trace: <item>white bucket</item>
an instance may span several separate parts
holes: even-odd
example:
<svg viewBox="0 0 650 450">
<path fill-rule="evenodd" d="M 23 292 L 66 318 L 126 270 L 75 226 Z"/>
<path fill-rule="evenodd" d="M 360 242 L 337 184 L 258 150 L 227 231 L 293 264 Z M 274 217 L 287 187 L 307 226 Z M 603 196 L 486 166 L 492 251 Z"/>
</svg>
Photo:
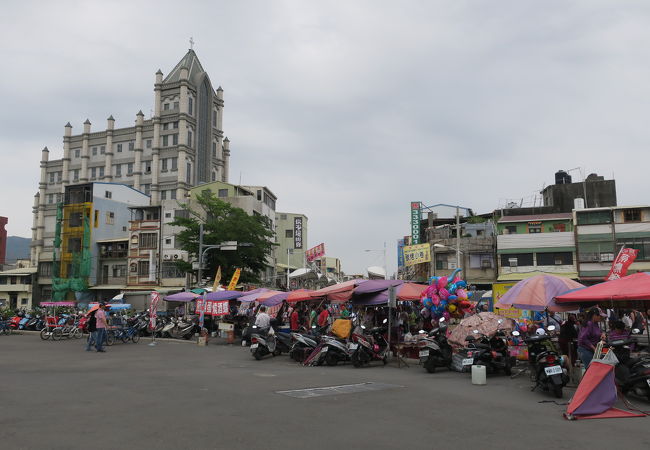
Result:
<svg viewBox="0 0 650 450">
<path fill-rule="evenodd" d="M 473 365 L 471 370 L 472 384 L 477 385 L 486 385 L 486 367 L 482 365 Z"/>
</svg>

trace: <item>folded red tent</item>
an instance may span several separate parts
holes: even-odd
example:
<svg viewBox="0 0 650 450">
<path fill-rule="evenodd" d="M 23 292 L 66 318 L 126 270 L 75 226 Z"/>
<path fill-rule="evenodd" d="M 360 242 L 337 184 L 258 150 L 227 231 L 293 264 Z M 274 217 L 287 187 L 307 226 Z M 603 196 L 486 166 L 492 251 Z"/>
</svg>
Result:
<svg viewBox="0 0 650 450">
<path fill-rule="evenodd" d="M 581 419 L 636 417 L 646 416 L 644 414 L 639 414 L 626 411 L 612 407 L 617 402 L 617 390 L 615 382 L 613 365 L 593 360 L 590 364 L 573 397 L 569 403 L 564 417 L 570 420 Z"/>
</svg>

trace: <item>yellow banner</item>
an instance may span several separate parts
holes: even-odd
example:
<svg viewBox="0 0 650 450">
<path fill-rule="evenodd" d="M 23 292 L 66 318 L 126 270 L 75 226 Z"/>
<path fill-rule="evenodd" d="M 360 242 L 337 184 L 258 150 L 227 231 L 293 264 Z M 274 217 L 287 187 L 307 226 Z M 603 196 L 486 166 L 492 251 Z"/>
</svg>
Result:
<svg viewBox="0 0 650 450">
<path fill-rule="evenodd" d="M 219 266 L 215 275 L 213 286 L 213 292 L 216 292 L 218 287 L 219 287 L 222 276 L 221 273 L 221 267 Z"/>
<path fill-rule="evenodd" d="M 496 307 L 500 300 L 507 291 L 518 282 L 514 281 L 513 282 L 497 283 L 493 283 L 493 288 L 492 290 L 494 306 L 495 304 L 494 312 L 499 315 L 516 320 L 519 320 L 523 318 L 528 317 L 526 311 L 511 307 L 504 308 L 500 308 Z"/>
<path fill-rule="evenodd" d="M 422 244 L 407 246 L 403 246 L 404 260 L 404 266 L 411 266 L 417 264 L 429 262 L 431 261 L 430 249 L 430 245 L 428 244 Z"/>
<path fill-rule="evenodd" d="M 233 276 L 227 289 L 227 290 L 231 291 L 236 289 L 235 288 L 240 277 L 241 271 L 240 267 L 239 269 L 238 267 L 233 275 Z"/>
</svg>

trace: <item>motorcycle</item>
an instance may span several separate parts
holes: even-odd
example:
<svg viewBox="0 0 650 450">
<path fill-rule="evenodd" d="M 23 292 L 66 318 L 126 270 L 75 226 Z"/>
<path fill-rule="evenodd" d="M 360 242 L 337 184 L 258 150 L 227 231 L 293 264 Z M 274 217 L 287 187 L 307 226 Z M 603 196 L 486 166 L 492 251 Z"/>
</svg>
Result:
<svg viewBox="0 0 650 450">
<path fill-rule="evenodd" d="M 358 368 L 373 361 L 382 361 L 384 365 L 388 362 L 389 345 L 384 336 L 387 329 L 386 326 L 387 319 L 385 318 L 381 327 L 375 327 L 369 330 L 367 334 L 354 332 L 352 334 L 352 343 L 349 344 L 349 349 L 351 352 L 351 360 L 354 367 Z M 360 329 L 365 331 L 365 326 L 361 325 Z"/>
<path fill-rule="evenodd" d="M 424 347 L 419 352 L 420 362 L 428 373 L 434 373 L 437 367 L 450 367 L 452 363 L 453 350 L 446 337 L 446 332 L 447 328 L 444 317 L 439 319 L 439 327 L 432 331 L 422 340 L 420 345 Z M 421 330 L 419 334 L 425 334 L 425 330 Z"/>
<path fill-rule="evenodd" d="M 562 398 L 563 394 L 563 388 L 569 381 L 567 370 L 562 367 L 563 363 L 562 358 L 555 349 L 552 343 L 550 335 L 544 334 L 539 334 L 523 339 L 528 348 L 528 358 L 531 380 L 536 382 L 530 391 L 534 391 L 537 387 L 541 387 L 543 391 L 552 391 L 557 398 Z M 550 325 L 547 330 L 553 331 L 556 326 Z M 513 336 L 518 336 L 521 334 L 517 331 L 513 331 Z"/>
<path fill-rule="evenodd" d="M 260 360 L 265 356 L 269 354 L 276 356 L 277 352 L 276 346 L 277 342 L 274 331 L 272 327 L 264 328 L 259 328 L 253 324 L 251 335 L 251 342 L 250 349 L 251 353 L 256 360 Z"/>
<path fill-rule="evenodd" d="M 195 333 L 198 332 L 198 325 L 195 323 L 197 319 L 177 319 L 175 326 L 172 330 L 171 333 L 172 336 L 178 338 L 183 338 L 187 340 L 193 338 Z"/>
<path fill-rule="evenodd" d="M 324 363 L 329 366 L 334 366 L 341 362 L 350 361 L 350 353 L 347 342 L 334 336 L 322 335 L 320 343 L 308 358 L 304 362 L 305 365 L 321 365 Z"/>
<path fill-rule="evenodd" d="M 480 365 L 485 366 L 487 371 L 491 373 L 496 373 L 501 370 L 509 377 L 512 373 L 512 367 L 514 364 L 514 358 L 509 355 L 508 347 L 505 338 L 505 334 L 502 330 L 498 330 L 496 334 L 491 338 L 481 333 L 477 330 L 473 330 L 473 335 L 468 336 L 464 339 L 468 344 L 465 350 L 467 357 L 462 360 L 463 366 Z"/>
<path fill-rule="evenodd" d="M 615 380 L 624 395 L 631 392 L 640 397 L 644 397 L 650 401 L 650 357 L 631 358 L 630 353 L 630 345 L 636 341 L 633 339 L 630 338 L 626 339 L 620 339 L 608 342 L 608 346 L 620 363 L 615 366 Z M 639 330 L 635 329 L 633 333 L 638 334 Z"/>
<path fill-rule="evenodd" d="M 313 351 L 318 345 L 317 337 L 312 334 L 292 332 L 291 335 L 293 343 L 289 352 L 290 357 L 297 362 L 304 362 L 305 360 Z"/>
</svg>

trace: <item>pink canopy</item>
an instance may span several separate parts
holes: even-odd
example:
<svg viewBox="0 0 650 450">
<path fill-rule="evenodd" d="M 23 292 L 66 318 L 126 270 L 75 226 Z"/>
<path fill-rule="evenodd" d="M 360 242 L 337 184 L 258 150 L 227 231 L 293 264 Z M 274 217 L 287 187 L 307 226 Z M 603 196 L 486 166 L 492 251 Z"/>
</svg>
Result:
<svg viewBox="0 0 650 450">
<path fill-rule="evenodd" d="M 314 291 L 309 295 L 314 298 L 324 297 L 333 302 L 344 302 L 350 299 L 356 286 L 366 281 L 362 279 L 355 279 L 340 283 L 325 288 Z"/>
<path fill-rule="evenodd" d="M 640 272 L 616 280 L 608 281 L 568 293 L 556 296 L 555 298 L 558 303 L 602 302 L 636 300 L 650 300 L 650 272 Z"/>
</svg>

